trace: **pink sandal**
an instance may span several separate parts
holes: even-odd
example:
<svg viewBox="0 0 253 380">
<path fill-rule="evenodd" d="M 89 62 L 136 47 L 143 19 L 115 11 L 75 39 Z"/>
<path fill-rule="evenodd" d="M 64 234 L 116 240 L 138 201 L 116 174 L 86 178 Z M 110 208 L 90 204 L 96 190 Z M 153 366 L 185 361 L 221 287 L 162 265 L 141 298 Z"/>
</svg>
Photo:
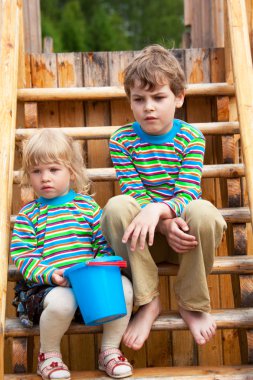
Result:
<svg viewBox="0 0 253 380">
<path fill-rule="evenodd" d="M 120 350 L 115 348 L 111 348 L 104 351 L 99 354 L 99 359 L 98 363 L 99 365 L 99 369 L 106 372 L 107 375 L 113 378 L 117 379 L 127 377 L 132 375 L 132 371 L 133 367 L 132 366 L 124 356 Z"/>
<path fill-rule="evenodd" d="M 41 376 L 44 380 L 70 380 L 71 376 L 67 366 L 62 362 L 62 355 L 58 352 L 48 352 L 46 353 L 40 353 L 38 357 L 38 361 L 37 374 Z"/>
</svg>

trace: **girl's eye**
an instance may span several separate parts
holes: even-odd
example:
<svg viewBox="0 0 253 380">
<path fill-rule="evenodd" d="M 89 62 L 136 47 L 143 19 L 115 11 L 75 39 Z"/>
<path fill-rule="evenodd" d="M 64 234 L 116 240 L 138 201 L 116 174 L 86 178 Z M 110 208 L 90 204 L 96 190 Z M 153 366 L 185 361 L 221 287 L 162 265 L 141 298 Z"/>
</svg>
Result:
<svg viewBox="0 0 253 380">
<path fill-rule="evenodd" d="M 34 174 L 39 174 L 40 172 L 40 170 L 39 169 L 35 169 L 30 172 Z"/>
<path fill-rule="evenodd" d="M 61 169 L 55 168 L 50 168 L 50 172 L 54 173 L 60 170 Z"/>
</svg>

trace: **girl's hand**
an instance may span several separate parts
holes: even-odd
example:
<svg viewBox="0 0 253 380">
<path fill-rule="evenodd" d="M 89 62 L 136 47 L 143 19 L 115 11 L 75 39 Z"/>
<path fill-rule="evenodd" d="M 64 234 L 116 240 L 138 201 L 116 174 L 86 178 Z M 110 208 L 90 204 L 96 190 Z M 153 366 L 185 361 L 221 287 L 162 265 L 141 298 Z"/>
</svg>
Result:
<svg viewBox="0 0 253 380">
<path fill-rule="evenodd" d="M 198 244 L 197 240 L 196 240 L 195 236 L 188 234 L 189 228 L 187 224 L 181 217 L 176 217 L 178 218 L 160 220 L 158 226 L 158 231 L 163 234 L 166 238 L 168 243 L 173 250 L 178 253 L 185 253 L 195 248 Z"/>
<path fill-rule="evenodd" d="M 63 277 L 64 269 L 56 269 L 52 275 L 52 282 L 58 286 L 69 287 L 69 283 L 67 279 Z"/>
<path fill-rule="evenodd" d="M 131 252 L 135 250 L 137 246 L 143 250 L 148 236 L 148 245 L 153 245 L 155 229 L 161 217 L 161 216 L 165 215 L 169 217 L 170 209 L 166 204 L 162 203 L 151 203 L 144 207 L 139 213 L 132 221 L 125 231 L 122 240 L 123 243 L 127 243 L 129 240 Z"/>
</svg>

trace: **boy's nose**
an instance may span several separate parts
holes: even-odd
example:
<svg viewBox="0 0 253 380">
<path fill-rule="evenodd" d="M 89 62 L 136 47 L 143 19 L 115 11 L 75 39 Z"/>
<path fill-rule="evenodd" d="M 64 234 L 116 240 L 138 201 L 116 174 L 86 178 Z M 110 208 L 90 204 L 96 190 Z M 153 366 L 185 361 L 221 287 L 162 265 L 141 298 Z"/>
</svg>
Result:
<svg viewBox="0 0 253 380">
<path fill-rule="evenodd" d="M 149 110 L 147 111 L 151 110 L 154 110 L 154 106 L 152 101 L 147 101 L 145 104 L 145 110 Z"/>
</svg>

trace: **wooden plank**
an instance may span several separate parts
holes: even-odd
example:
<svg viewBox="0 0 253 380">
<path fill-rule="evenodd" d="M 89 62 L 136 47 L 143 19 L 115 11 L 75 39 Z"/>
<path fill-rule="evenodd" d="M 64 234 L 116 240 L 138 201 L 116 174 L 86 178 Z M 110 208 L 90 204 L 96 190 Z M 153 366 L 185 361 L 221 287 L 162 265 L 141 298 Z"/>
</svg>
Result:
<svg viewBox="0 0 253 380">
<path fill-rule="evenodd" d="M 19 48 L 19 37 L 20 7 L 17 1 L 6 0 L 1 2 L 2 19 L 1 30 L 1 39 L 0 60 L 1 64 L 0 77 L 0 161 L 1 165 L 0 176 L 1 189 L 0 190 L 0 205 L 1 209 L 0 228 L 1 253 L 0 256 L 0 349 L 0 379 L 2 380 L 4 375 L 4 335 L 5 323 L 6 301 L 8 261 L 9 241 L 10 220 L 12 193 L 12 185 L 13 181 L 12 172 L 14 162 L 15 134 L 17 103 L 18 68 Z"/>
<path fill-rule="evenodd" d="M 123 88 L 124 87 L 112 86 L 105 86 L 101 87 L 94 87 L 59 89 L 45 88 L 18 89 L 18 101 L 46 101 L 69 100 L 103 100 L 119 98 L 127 98 Z M 195 84 L 188 84 L 186 91 L 186 96 L 212 96 L 225 95 L 232 96 L 235 92 L 233 84 L 221 83 L 207 83 L 203 84 L 197 83 Z"/>
<path fill-rule="evenodd" d="M 211 27 L 213 42 L 213 46 L 216 47 L 224 47 L 224 1 L 222 0 L 212 0 L 212 12 Z"/>
<path fill-rule="evenodd" d="M 235 366 L 213 367 L 204 366 L 206 367 L 186 366 L 188 367 L 166 367 L 146 368 L 134 369 L 134 373 L 131 377 L 131 379 L 151 379 L 156 380 L 160 379 L 173 380 L 219 380 L 225 379 L 242 380 L 250 380 L 252 374 L 253 368 L 252 366 Z M 71 378 L 78 380 L 86 379 L 89 380 L 104 380 L 108 378 L 104 376 L 104 372 L 96 371 L 83 371 L 81 372 L 71 372 Z M 25 375 L 16 375 L 10 374 L 5 376 L 4 380 L 39 380 L 38 376 L 33 374 Z"/>
<path fill-rule="evenodd" d="M 184 25 L 186 26 L 190 26 L 192 25 L 193 13 L 193 9 L 192 0 L 184 0 Z"/>
<path fill-rule="evenodd" d="M 40 0 L 33 0 L 31 1 L 27 0 L 23 0 L 24 8 L 24 14 L 25 38 L 25 48 L 26 52 L 35 53 L 41 53 L 42 49 L 41 34 L 41 25 L 40 4 Z"/>
<path fill-rule="evenodd" d="M 194 48 L 199 48 L 203 46 L 203 40 L 202 42 L 203 33 L 202 26 L 203 28 L 202 21 L 202 7 L 203 1 L 201 0 L 194 0 L 194 8 L 192 11 L 193 16 L 192 20 L 191 37 L 192 44 L 190 45 Z"/>
<path fill-rule="evenodd" d="M 84 82 L 85 86 L 108 86 L 109 82 L 108 61 L 108 53 L 94 53 L 93 54 L 87 53 L 83 55 Z M 87 167 L 92 168 L 97 168 L 102 165 L 106 167 L 111 166 L 108 145 L 108 140 L 98 140 L 94 139 L 89 141 L 87 144 Z M 101 126 L 110 124 L 110 114 L 109 101 L 101 101 L 97 102 L 89 101 L 85 103 L 86 117 L 86 126 L 94 126 L 99 125 Z M 108 176 L 105 183 L 96 183 L 97 178 L 93 176 L 92 181 L 94 181 L 94 188 L 91 190 L 96 193 L 95 197 L 100 206 L 103 207 L 107 201 L 113 194 L 113 184 Z"/>
<path fill-rule="evenodd" d="M 57 90 L 57 85 L 58 81 L 57 74 L 57 67 L 56 54 L 31 54 L 31 75 L 33 90 L 44 90 L 44 87 L 51 88 L 51 90 Z M 53 101 L 51 102 L 45 102 L 38 104 L 38 111 L 39 127 L 51 126 L 60 125 L 58 103 Z"/>
<path fill-rule="evenodd" d="M 246 223 L 250 222 L 250 215 L 249 208 L 247 207 L 238 207 L 236 208 L 225 208 L 219 209 L 219 210 L 227 222 L 232 223 Z M 12 225 L 14 224 L 16 217 L 15 215 L 12 215 L 10 219 Z"/>
<path fill-rule="evenodd" d="M 96 125 L 97 128 L 91 127 L 78 127 L 74 126 L 70 128 L 66 127 L 62 127 L 62 131 L 76 139 L 88 139 L 92 138 L 101 139 L 110 138 L 111 134 L 119 128 L 120 128 L 120 125 L 112 126 L 102 126 Z M 205 123 L 191 123 L 203 132 L 203 134 L 208 135 L 224 135 L 239 134 L 239 122 L 207 122 Z M 16 131 L 16 141 L 19 141 L 32 135 L 36 131 L 32 125 L 34 123 L 30 123 L 29 129 L 18 128 Z M 35 104 L 37 108 L 37 103 L 28 102 L 24 104 L 25 107 L 29 106 L 34 107 Z M 58 128 L 56 125 L 54 128 Z"/>
<path fill-rule="evenodd" d="M 242 329 L 249 329 L 253 327 L 253 308 L 239 308 L 235 309 L 224 309 L 212 310 L 212 314 L 216 322 L 218 328 L 227 329 L 235 328 Z M 178 312 L 170 311 L 165 314 L 160 315 L 154 323 L 152 327 L 152 331 L 173 330 L 186 330 L 188 329 Z M 19 337 L 39 335 L 39 327 L 35 326 L 31 328 L 24 328 L 18 318 L 8 318 L 6 321 L 6 337 Z M 94 333 L 102 332 L 102 326 L 87 326 L 83 324 L 79 324 L 73 322 L 66 334 L 78 334 L 83 333 L 87 334 Z"/>
<path fill-rule="evenodd" d="M 12 349 L 13 347 L 12 356 L 12 362 L 13 372 L 18 374 L 27 372 L 27 359 L 28 361 L 27 352 L 28 349 L 27 344 L 27 340 L 26 338 L 18 337 L 14 337 L 13 340 Z"/>
<path fill-rule="evenodd" d="M 203 178 L 233 178 L 242 177 L 244 174 L 244 166 L 241 164 L 230 164 L 232 165 L 226 164 L 228 165 L 205 165 L 203 169 Z M 92 181 L 117 181 L 115 169 L 113 168 L 108 168 L 105 167 L 101 168 L 97 168 L 87 169 L 87 173 L 89 177 Z M 20 171 L 14 171 L 13 182 L 16 184 L 20 183 L 20 175 L 21 175 Z M 93 144 L 94 146 L 94 141 Z"/>
<path fill-rule="evenodd" d="M 215 257 L 214 264 L 211 274 L 253 274 L 253 255 L 241 256 L 219 256 Z M 173 264 L 159 264 L 158 269 L 159 267 L 159 276 L 176 276 L 178 271 L 178 266 Z M 15 265 L 11 264 L 10 263 L 8 273 L 8 277 L 9 281 L 16 281 L 22 278 L 22 277 Z M 166 310 L 169 308 L 169 300 L 165 297 L 164 303 L 165 303 L 164 309 Z M 167 288 L 168 284 L 166 282 L 163 287 L 167 289 Z M 168 300 L 165 302 L 166 298 Z M 166 289 L 167 295 L 168 293 Z"/>
</svg>

